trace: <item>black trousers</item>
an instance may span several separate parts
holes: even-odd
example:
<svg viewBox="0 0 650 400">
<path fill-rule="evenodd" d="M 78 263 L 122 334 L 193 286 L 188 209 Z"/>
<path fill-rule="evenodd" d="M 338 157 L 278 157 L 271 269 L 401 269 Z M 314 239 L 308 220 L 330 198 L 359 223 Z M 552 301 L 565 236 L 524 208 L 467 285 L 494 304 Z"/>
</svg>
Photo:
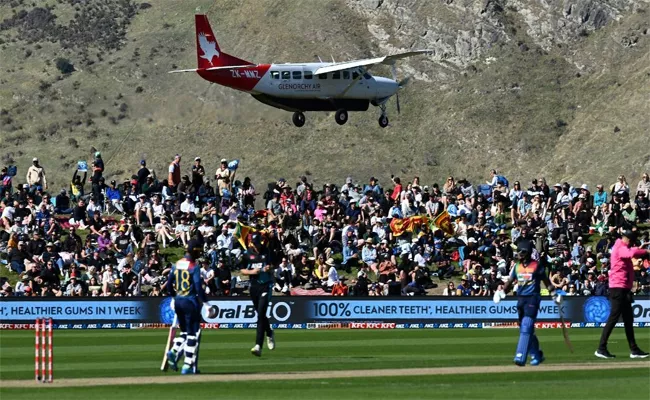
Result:
<svg viewBox="0 0 650 400">
<path fill-rule="evenodd" d="M 599 350 L 606 350 L 609 337 L 620 317 L 622 316 L 626 335 L 630 350 L 634 351 L 638 349 L 635 339 L 633 327 L 633 319 L 634 321 L 632 306 L 633 299 L 631 290 L 618 288 L 610 288 L 610 293 L 609 297 L 610 303 L 610 314 L 602 333 L 599 346 Z"/>
<path fill-rule="evenodd" d="M 266 314 L 270 300 L 272 291 L 270 286 L 268 284 L 264 285 L 256 283 L 251 283 L 250 292 L 252 301 L 257 313 L 256 344 L 262 347 L 265 334 L 270 337 L 273 335 L 269 320 Z"/>
</svg>

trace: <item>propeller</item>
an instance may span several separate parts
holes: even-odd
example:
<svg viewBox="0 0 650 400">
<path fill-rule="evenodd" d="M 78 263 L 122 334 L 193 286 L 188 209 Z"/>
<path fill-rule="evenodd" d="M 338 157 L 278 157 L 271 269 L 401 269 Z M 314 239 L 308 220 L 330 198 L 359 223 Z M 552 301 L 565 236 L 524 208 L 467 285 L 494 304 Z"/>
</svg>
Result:
<svg viewBox="0 0 650 400">
<path fill-rule="evenodd" d="M 391 67 L 392 76 L 393 80 L 397 82 L 398 84 L 398 90 L 395 94 L 396 100 L 396 106 L 398 114 L 400 114 L 399 89 L 403 88 L 409 81 L 410 79 L 411 78 L 407 77 L 398 82 L 397 79 L 397 75 L 395 63 L 393 63 Z"/>
</svg>

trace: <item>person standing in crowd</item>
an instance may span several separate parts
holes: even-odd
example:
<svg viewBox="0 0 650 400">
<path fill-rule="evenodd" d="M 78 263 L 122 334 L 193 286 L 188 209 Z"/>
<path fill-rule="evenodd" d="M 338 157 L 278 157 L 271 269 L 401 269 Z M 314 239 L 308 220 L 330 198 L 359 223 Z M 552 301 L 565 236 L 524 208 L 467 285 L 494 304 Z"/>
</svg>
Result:
<svg viewBox="0 0 650 400">
<path fill-rule="evenodd" d="M 181 169 L 180 165 L 181 159 L 181 155 L 176 154 L 175 158 L 170 164 L 168 170 L 168 184 L 172 192 L 176 193 L 177 186 L 181 183 Z"/>
<path fill-rule="evenodd" d="M 229 190 L 230 186 L 231 176 L 231 172 L 228 168 L 228 163 L 225 158 L 220 160 L 220 166 L 215 173 L 215 177 L 219 191 L 218 195 L 221 196 L 224 189 Z"/>
<path fill-rule="evenodd" d="M 616 358 L 607 350 L 608 340 L 618 320 L 622 315 L 626 335 L 630 351 L 630 358 L 645 358 L 650 355 L 638 347 L 635 338 L 633 324 L 634 319 L 632 307 L 633 299 L 632 289 L 635 275 L 632 259 L 650 256 L 650 251 L 636 247 L 631 247 L 635 240 L 635 233 L 630 230 L 624 230 L 621 238 L 617 239 L 611 252 L 611 268 L 609 272 L 609 288 L 610 314 L 601 336 L 598 349 L 594 353 L 596 357 L 607 359 Z"/>
<path fill-rule="evenodd" d="M 137 173 L 137 180 L 136 193 L 138 194 L 142 193 L 142 188 L 145 184 L 147 182 L 147 178 L 150 174 L 150 172 L 146 165 L 146 159 L 145 161 L 144 159 L 140 161 L 140 165 L 139 169 Z"/>
<path fill-rule="evenodd" d="M 102 185 L 103 181 L 102 180 L 104 169 L 104 163 L 101 157 L 101 153 L 98 151 L 94 153 L 95 158 L 92 164 L 92 171 L 93 173 L 91 178 L 92 190 L 93 195 L 97 199 L 101 198 Z"/>
<path fill-rule="evenodd" d="M 196 156 L 194 160 L 194 164 L 192 167 L 192 185 L 196 193 L 199 189 L 203 184 L 203 180 L 205 175 L 205 169 L 203 165 L 201 165 L 201 158 Z"/>
<path fill-rule="evenodd" d="M 250 351 L 255 356 L 260 357 L 262 353 L 263 340 L 266 333 L 267 341 L 267 346 L 269 350 L 275 349 L 275 339 L 274 332 L 271 328 L 269 320 L 267 316 L 267 310 L 272 294 L 273 276 L 272 267 L 270 264 L 270 255 L 267 247 L 263 245 L 261 234 L 255 231 L 251 237 L 244 260 L 246 267 L 241 271 L 243 275 L 248 275 L 250 280 L 250 295 L 257 313 L 256 345 Z"/>
<path fill-rule="evenodd" d="M 39 163 L 39 159 L 35 157 L 32 164 L 27 171 L 26 180 L 29 187 L 30 193 L 36 191 L 37 187 L 41 187 L 43 191 L 48 189 L 45 171 L 43 167 Z"/>
</svg>

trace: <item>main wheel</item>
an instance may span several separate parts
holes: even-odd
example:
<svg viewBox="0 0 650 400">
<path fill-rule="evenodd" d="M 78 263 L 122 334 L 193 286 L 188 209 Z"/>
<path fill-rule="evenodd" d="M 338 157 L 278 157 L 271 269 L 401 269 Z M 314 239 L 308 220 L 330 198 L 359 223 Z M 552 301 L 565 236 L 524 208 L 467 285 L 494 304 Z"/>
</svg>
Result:
<svg viewBox="0 0 650 400">
<path fill-rule="evenodd" d="M 335 114 L 335 118 L 336 122 L 340 125 L 344 125 L 348 120 L 348 114 L 346 110 L 344 109 L 338 109 Z"/>
<path fill-rule="evenodd" d="M 296 127 L 300 127 L 304 126 L 305 122 L 305 117 L 303 113 L 299 111 L 293 113 L 292 120 L 293 122 Z"/>
<path fill-rule="evenodd" d="M 389 121 L 387 116 L 383 115 L 379 117 L 378 122 L 380 127 L 384 128 L 387 126 L 388 126 Z"/>
</svg>

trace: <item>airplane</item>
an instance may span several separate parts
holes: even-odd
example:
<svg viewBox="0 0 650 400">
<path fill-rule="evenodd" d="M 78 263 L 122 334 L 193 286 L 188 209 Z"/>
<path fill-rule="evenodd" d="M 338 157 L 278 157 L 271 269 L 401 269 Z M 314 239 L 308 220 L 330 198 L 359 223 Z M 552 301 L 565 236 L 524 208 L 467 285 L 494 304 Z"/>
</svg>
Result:
<svg viewBox="0 0 650 400">
<path fill-rule="evenodd" d="M 305 125 L 305 111 L 335 111 L 335 120 L 340 125 L 344 125 L 348 120 L 348 111 L 367 111 L 370 104 L 382 110 L 378 121 L 380 127 L 385 128 L 389 122 L 386 110 L 386 102 L 395 95 L 398 114 L 400 110 L 398 90 L 407 82 L 408 78 L 398 82 L 396 77 L 395 62 L 404 58 L 422 54 L 430 54 L 431 50 L 416 50 L 387 56 L 343 62 L 317 62 L 307 63 L 255 64 L 230 55 L 221 50 L 206 15 L 195 15 L 196 40 L 198 68 L 170 71 L 169 73 L 195 72 L 205 80 L 251 94 L 256 100 L 273 107 L 293 112 L 292 121 L 297 128 Z M 393 79 L 369 75 L 369 71 L 372 67 L 381 64 L 392 66 Z"/>
</svg>

